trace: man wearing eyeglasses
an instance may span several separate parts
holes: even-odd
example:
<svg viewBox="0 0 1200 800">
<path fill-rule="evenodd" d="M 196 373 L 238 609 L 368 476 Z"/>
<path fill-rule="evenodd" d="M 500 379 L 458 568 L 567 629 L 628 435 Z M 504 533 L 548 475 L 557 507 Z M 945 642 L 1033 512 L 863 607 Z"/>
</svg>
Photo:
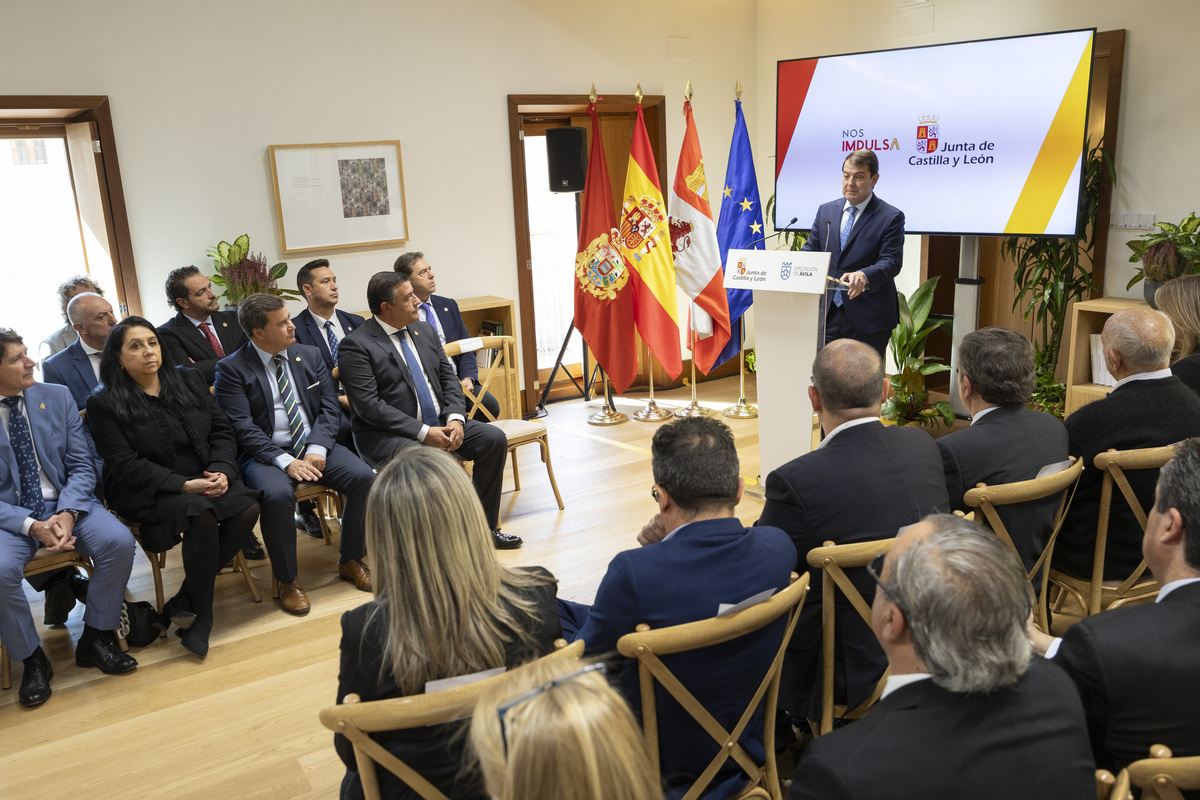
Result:
<svg viewBox="0 0 1200 800">
<path fill-rule="evenodd" d="M 589 656 L 615 651 L 617 640 L 641 623 L 660 628 L 716 617 L 722 604 L 734 605 L 765 592 L 765 597 L 788 586 L 796 550 L 783 531 L 768 527 L 746 528 L 734 514 L 744 488 L 732 433 L 722 422 L 704 417 L 685 418 L 660 428 L 652 439 L 653 496 L 659 512 L 637 537 L 643 547 L 618 554 L 610 564 L 590 607 L 559 599 L 564 638 L 584 640 Z M 734 726 L 779 646 L 786 621 L 783 617 L 761 630 L 728 643 L 704 649 L 702 656 L 686 652 L 662 660 L 727 731 Z M 675 701 L 660 696 L 658 708 L 662 773 L 669 799 L 683 794 L 716 755 L 718 746 Z M 736 763 L 729 759 L 711 785 L 707 798 L 718 800 L 732 796 L 745 782 Z M 763 758 L 762 723 L 758 715 L 747 726 L 740 742 L 753 759 Z M 622 688 L 636 709 L 639 693 L 636 668 L 627 663 L 621 673 Z"/>
<path fill-rule="evenodd" d="M 867 568 L 879 585 L 872 606 L 872 628 L 887 657 L 891 673 L 878 703 L 860 721 L 812 741 L 794 773 L 790 800 L 854 798 L 858 800 L 945 797 L 1045 800 L 1094 797 L 1093 763 L 1085 732 L 1083 708 L 1068 677 L 1054 665 L 1031 657 L 1026 625 L 1032 605 L 1023 565 L 1004 543 L 977 523 L 949 515 L 932 514 L 899 535 L 889 553 Z"/>
</svg>

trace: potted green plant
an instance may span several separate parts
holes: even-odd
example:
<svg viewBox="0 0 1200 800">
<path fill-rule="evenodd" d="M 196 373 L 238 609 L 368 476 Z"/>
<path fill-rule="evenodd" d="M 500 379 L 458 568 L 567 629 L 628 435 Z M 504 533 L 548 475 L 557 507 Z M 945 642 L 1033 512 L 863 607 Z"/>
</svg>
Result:
<svg viewBox="0 0 1200 800">
<path fill-rule="evenodd" d="M 999 251 L 1014 264 L 1014 285 L 1017 291 L 1013 304 L 1013 310 L 1025 301 L 1024 319 L 1033 317 L 1041 335 L 1035 335 L 1036 383 L 1031 405 L 1061 415 L 1065 398 L 1065 384 L 1055 378 L 1070 303 L 1083 298 L 1087 293 L 1099 290 L 1092 279 L 1091 270 L 1096 234 L 1095 226 L 1103 178 L 1106 171 L 1111 181 L 1115 181 L 1115 173 L 1109 158 L 1101 143 L 1089 149 L 1084 163 L 1082 211 L 1084 223 L 1083 234 L 1077 238 L 1005 238 Z"/>
<path fill-rule="evenodd" d="M 938 357 L 925 355 L 925 344 L 931 332 L 949 327 L 949 320 L 928 320 L 938 279 L 933 277 L 921 284 L 913 293 L 911 299 L 898 292 L 899 321 L 890 338 L 896 370 L 889 378 L 891 395 L 883 404 L 882 417 L 899 425 L 916 424 L 935 428 L 944 423 L 948 428 L 954 424 L 955 416 L 951 404 L 945 400 L 931 404 L 925 381 L 927 376 L 950 370 Z"/>
<path fill-rule="evenodd" d="M 270 266 L 262 252 L 255 254 L 249 252 L 249 234 L 242 234 L 232 244 L 222 241 L 205 253 L 213 260 L 216 272 L 210 279 L 213 284 L 224 289 L 220 296 L 224 297 L 227 306 L 237 306 L 245 297 L 255 293 L 264 293 L 292 298 L 303 298 L 297 290 L 278 287 L 277 281 L 286 275 L 288 267 L 286 261 Z"/>
<path fill-rule="evenodd" d="M 1141 267 L 1125 288 L 1130 288 L 1140 280 L 1145 279 L 1144 296 L 1150 306 L 1156 308 L 1153 295 L 1161 284 L 1182 275 L 1200 272 L 1200 218 L 1193 212 L 1177 224 L 1162 222 L 1156 223 L 1157 231 L 1152 231 L 1126 243 L 1132 252 L 1129 261 L 1141 263 Z"/>
</svg>

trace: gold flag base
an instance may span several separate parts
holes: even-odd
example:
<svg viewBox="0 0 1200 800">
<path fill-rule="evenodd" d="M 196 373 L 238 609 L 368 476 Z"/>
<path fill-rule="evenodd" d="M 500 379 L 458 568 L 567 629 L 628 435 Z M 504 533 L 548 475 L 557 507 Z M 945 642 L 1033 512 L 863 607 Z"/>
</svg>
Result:
<svg viewBox="0 0 1200 800">
<path fill-rule="evenodd" d="M 709 409 L 702 406 L 694 400 L 686 406 L 675 411 L 674 416 L 682 418 L 689 417 L 708 416 L 714 413 Z"/>
<path fill-rule="evenodd" d="M 728 407 L 722 411 L 722 415 L 727 418 L 744 419 L 752 419 L 758 417 L 758 411 L 756 407 L 748 403 L 744 397 L 738 399 L 737 405 Z"/>
<path fill-rule="evenodd" d="M 673 418 L 672 412 L 658 407 L 654 400 L 651 399 L 646 406 L 633 414 L 632 418 L 638 421 L 647 422 L 659 422 Z"/>
<path fill-rule="evenodd" d="M 622 424 L 629 421 L 629 417 L 623 413 L 616 411 L 612 395 L 611 386 L 605 373 L 601 369 L 601 377 L 603 382 L 605 402 L 601 409 L 587 419 L 588 424 L 599 426 L 609 426 Z"/>
</svg>

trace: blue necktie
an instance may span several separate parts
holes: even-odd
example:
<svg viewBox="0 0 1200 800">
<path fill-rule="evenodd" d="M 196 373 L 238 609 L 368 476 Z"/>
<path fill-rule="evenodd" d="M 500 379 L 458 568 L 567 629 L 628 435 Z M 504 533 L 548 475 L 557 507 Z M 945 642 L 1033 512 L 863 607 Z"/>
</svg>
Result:
<svg viewBox="0 0 1200 800">
<path fill-rule="evenodd" d="M 850 205 L 846 221 L 841 230 L 840 237 L 840 247 L 844 250 L 852 229 L 856 212 L 856 207 Z M 844 302 L 844 292 L 840 288 L 835 291 L 833 300 L 836 307 L 841 307 Z"/>
<path fill-rule="evenodd" d="M 16 459 L 20 481 L 20 502 L 23 507 L 29 509 L 36 520 L 41 521 L 46 513 L 32 437 L 25 417 L 18 409 L 19 395 L 14 395 L 3 399 L 3 403 L 9 407 L 9 437 Z"/>
<path fill-rule="evenodd" d="M 435 428 L 439 422 L 435 407 L 434 400 L 431 394 L 425 378 L 421 364 L 413 349 L 409 346 L 403 329 L 394 334 L 399 342 L 410 372 L 417 396 L 421 418 L 424 424 Z"/>
<path fill-rule="evenodd" d="M 332 357 L 335 364 L 337 363 L 338 351 L 338 341 L 333 329 L 332 322 L 328 319 L 324 325 Z"/>
<path fill-rule="evenodd" d="M 430 324 L 437 331 L 441 344 L 444 346 L 446 342 L 444 334 L 436 318 L 436 314 L 432 308 L 431 303 L 428 301 L 420 305 L 424 321 Z"/>
<path fill-rule="evenodd" d="M 277 383 L 287 416 L 292 445 L 292 454 L 299 459 L 307 443 L 307 435 L 297 402 L 297 398 L 283 365 L 283 355 L 277 354 L 271 358 L 274 363 Z"/>
</svg>

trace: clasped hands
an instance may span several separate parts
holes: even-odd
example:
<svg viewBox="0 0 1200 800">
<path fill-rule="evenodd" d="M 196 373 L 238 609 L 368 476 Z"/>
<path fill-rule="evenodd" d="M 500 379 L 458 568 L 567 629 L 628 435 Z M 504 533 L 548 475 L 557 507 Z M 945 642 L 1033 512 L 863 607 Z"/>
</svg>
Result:
<svg viewBox="0 0 1200 800">
<path fill-rule="evenodd" d="M 50 553 L 55 553 L 73 550 L 76 539 L 73 533 L 75 518 L 69 511 L 63 511 L 55 514 L 45 521 L 35 521 L 28 531 L 29 535 L 34 538 Z"/>
<path fill-rule="evenodd" d="M 463 443 L 464 433 L 463 421 L 455 419 L 442 427 L 430 427 L 424 440 L 423 444 L 447 451 L 454 451 L 459 449 Z"/>
<path fill-rule="evenodd" d="M 204 471 L 204 477 L 189 480 L 184 483 L 182 492 L 212 497 L 222 496 L 228 489 L 228 479 L 223 473 Z"/>
<path fill-rule="evenodd" d="M 308 453 L 302 458 L 294 460 L 287 465 L 285 472 L 289 477 L 298 482 L 319 482 L 326 464 L 326 457 L 313 453 Z"/>
</svg>

